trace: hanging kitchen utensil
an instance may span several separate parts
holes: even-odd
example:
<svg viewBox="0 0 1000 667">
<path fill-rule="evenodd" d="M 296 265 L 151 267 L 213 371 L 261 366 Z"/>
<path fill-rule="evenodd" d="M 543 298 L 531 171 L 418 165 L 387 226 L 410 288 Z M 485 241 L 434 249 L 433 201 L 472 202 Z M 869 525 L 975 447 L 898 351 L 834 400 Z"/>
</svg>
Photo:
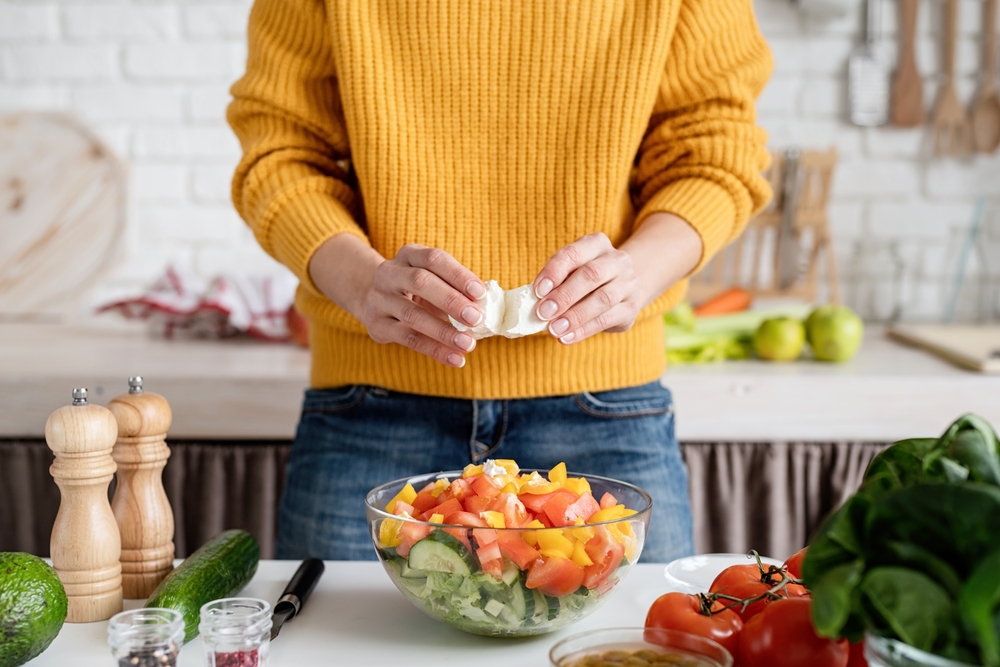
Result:
<svg viewBox="0 0 1000 667">
<path fill-rule="evenodd" d="M 1000 145 L 1000 96 L 996 84 L 997 39 L 996 28 L 997 0 L 986 0 L 984 7 L 983 38 L 984 52 L 984 65 L 982 81 L 970 111 L 972 133 L 975 150 L 984 153 L 993 153 Z"/>
<path fill-rule="evenodd" d="M 269 639 L 274 640 L 278 635 L 284 623 L 299 614 L 302 608 L 318 582 L 324 571 L 325 567 L 323 561 L 317 558 L 310 558 L 303 561 L 287 585 L 275 606 L 272 616 L 272 627 Z"/>
<path fill-rule="evenodd" d="M 971 149 L 971 129 L 965 108 L 959 100 L 955 86 L 956 72 L 955 64 L 958 16 L 958 0 L 946 0 L 944 7 L 943 53 L 943 71 L 945 78 L 934 112 L 932 129 L 934 138 L 934 151 L 937 156 L 965 156 Z"/>
<path fill-rule="evenodd" d="M 884 59 L 878 39 L 878 22 L 879 0 L 867 0 L 867 17 L 864 41 L 851 52 L 848 63 L 849 118 L 852 123 L 862 126 L 878 126 L 887 122 L 889 113 L 889 69 Z"/>
<path fill-rule="evenodd" d="M 800 251 L 798 233 L 795 223 L 800 178 L 799 169 L 800 149 L 793 147 L 786 150 L 783 162 L 782 207 L 782 218 L 778 233 L 776 264 L 776 283 L 779 290 L 787 289 L 794 284 L 799 274 Z"/>
<path fill-rule="evenodd" d="M 921 125 L 924 121 L 924 104 L 923 81 L 916 64 L 915 51 L 915 41 L 918 7 L 918 0 L 899 0 L 900 48 L 897 69 L 892 83 L 891 98 L 891 116 L 892 124 L 899 127 L 912 127 Z"/>
</svg>

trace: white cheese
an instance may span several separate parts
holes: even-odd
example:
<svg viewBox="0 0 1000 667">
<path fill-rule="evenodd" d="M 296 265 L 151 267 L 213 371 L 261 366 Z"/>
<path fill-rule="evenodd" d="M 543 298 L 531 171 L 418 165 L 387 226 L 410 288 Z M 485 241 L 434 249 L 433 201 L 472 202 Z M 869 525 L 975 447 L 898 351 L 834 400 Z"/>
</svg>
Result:
<svg viewBox="0 0 1000 667">
<path fill-rule="evenodd" d="M 483 474 L 495 479 L 496 478 L 502 475 L 507 475 L 507 470 L 501 466 L 495 463 L 493 459 L 488 459 L 483 465 Z"/>
<path fill-rule="evenodd" d="M 478 325 L 469 327 L 449 316 L 450 321 L 457 330 L 470 333 L 476 340 L 495 335 L 502 335 L 509 338 L 515 338 L 530 335 L 544 331 L 548 324 L 536 316 L 535 309 L 539 300 L 534 294 L 531 283 L 515 289 L 504 291 L 494 279 L 486 283 L 487 295 L 478 303 L 484 312 L 483 321 Z"/>
<path fill-rule="evenodd" d="M 513 290 L 506 291 L 504 295 L 505 305 L 505 312 L 500 333 L 508 338 L 515 338 L 534 334 L 545 330 L 547 326 L 546 322 L 537 317 L 535 310 L 539 300 L 535 295 L 531 283 Z"/>
</svg>

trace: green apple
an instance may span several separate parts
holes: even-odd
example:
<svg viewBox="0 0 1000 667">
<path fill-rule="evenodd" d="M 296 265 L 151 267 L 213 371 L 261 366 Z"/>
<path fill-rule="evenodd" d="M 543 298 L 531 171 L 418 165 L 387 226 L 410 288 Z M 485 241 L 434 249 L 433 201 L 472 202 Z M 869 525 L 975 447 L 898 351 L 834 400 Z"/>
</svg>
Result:
<svg viewBox="0 0 1000 667">
<path fill-rule="evenodd" d="M 836 305 L 829 305 L 820 308 L 813 312 L 806 321 L 807 336 L 816 358 L 823 361 L 842 362 L 852 358 L 860 345 L 863 337 L 863 322 L 849 307 Z"/>
<path fill-rule="evenodd" d="M 805 340 L 805 328 L 799 320 L 786 317 L 768 319 L 762 322 L 755 333 L 753 339 L 753 348 L 762 359 L 777 361 L 793 360 L 799 357 Z"/>
</svg>

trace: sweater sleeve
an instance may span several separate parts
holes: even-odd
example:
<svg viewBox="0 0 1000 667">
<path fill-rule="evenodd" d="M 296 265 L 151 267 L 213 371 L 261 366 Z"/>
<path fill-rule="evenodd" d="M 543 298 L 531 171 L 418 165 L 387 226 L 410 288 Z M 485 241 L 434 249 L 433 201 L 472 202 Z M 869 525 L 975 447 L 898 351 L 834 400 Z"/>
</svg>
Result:
<svg viewBox="0 0 1000 667">
<path fill-rule="evenodd" d="M 308 263 L 313 253 L 324 241 L 340 233 L 351 233 L 367 241 L 365 232 L 354 216 L 361 211 L 360 199 L 349 177 L 350 152 L 343 110 L 340 98 L 323 0 L 256 0 L 250 16 L 248 32 L 249 48 L 246 74 L 232 87 L 233 100 L 228 109 L 228 121 L 241 142 L 244 154 L 232 180 L 233 203 L 265 251 L 292 270 L 306 288 L 318 293 L 308 274 Z"/>
<path fill-rule="evenodd" d="M 695 270 L 700 269 L 714 254 L 741 232 L 751 214 L 763 207 L 770 197 L 770 190 L 761 173 L 768 163 L 765 132 L 756 126 L 754 102 L 768 79 L 773 63 L 769 49 L 758 29 L 750 0 L 682 0 L 677 25 L 648 129 L 640 148 L 635 176 L 639 225 L 652 212 L 671 212 L 693 225 L 703 241 L 704 252 Z"/>
</svg>

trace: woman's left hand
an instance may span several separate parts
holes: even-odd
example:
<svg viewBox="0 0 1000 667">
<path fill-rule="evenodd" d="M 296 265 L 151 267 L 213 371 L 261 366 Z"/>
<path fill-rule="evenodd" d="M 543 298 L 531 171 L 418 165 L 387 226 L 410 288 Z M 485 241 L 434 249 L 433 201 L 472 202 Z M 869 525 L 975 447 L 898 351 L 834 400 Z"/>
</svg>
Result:
<svg viewBox="0 0 1000 667">
<path fill-rule="evenodd" d="M 565 344 L 575 343 L 601 332 L 624 332 L 632 327 L 642 304 L 642 289 L 630 255 L 625 251 L 615 248 L 605 233 L 595 233 L 583 237 L 556 252 L 537 276 L 533 284 L 534 292 L 541 300 L 535 310 L 539 318 L 549 322 L 548 331 Z"/>
</svg>

